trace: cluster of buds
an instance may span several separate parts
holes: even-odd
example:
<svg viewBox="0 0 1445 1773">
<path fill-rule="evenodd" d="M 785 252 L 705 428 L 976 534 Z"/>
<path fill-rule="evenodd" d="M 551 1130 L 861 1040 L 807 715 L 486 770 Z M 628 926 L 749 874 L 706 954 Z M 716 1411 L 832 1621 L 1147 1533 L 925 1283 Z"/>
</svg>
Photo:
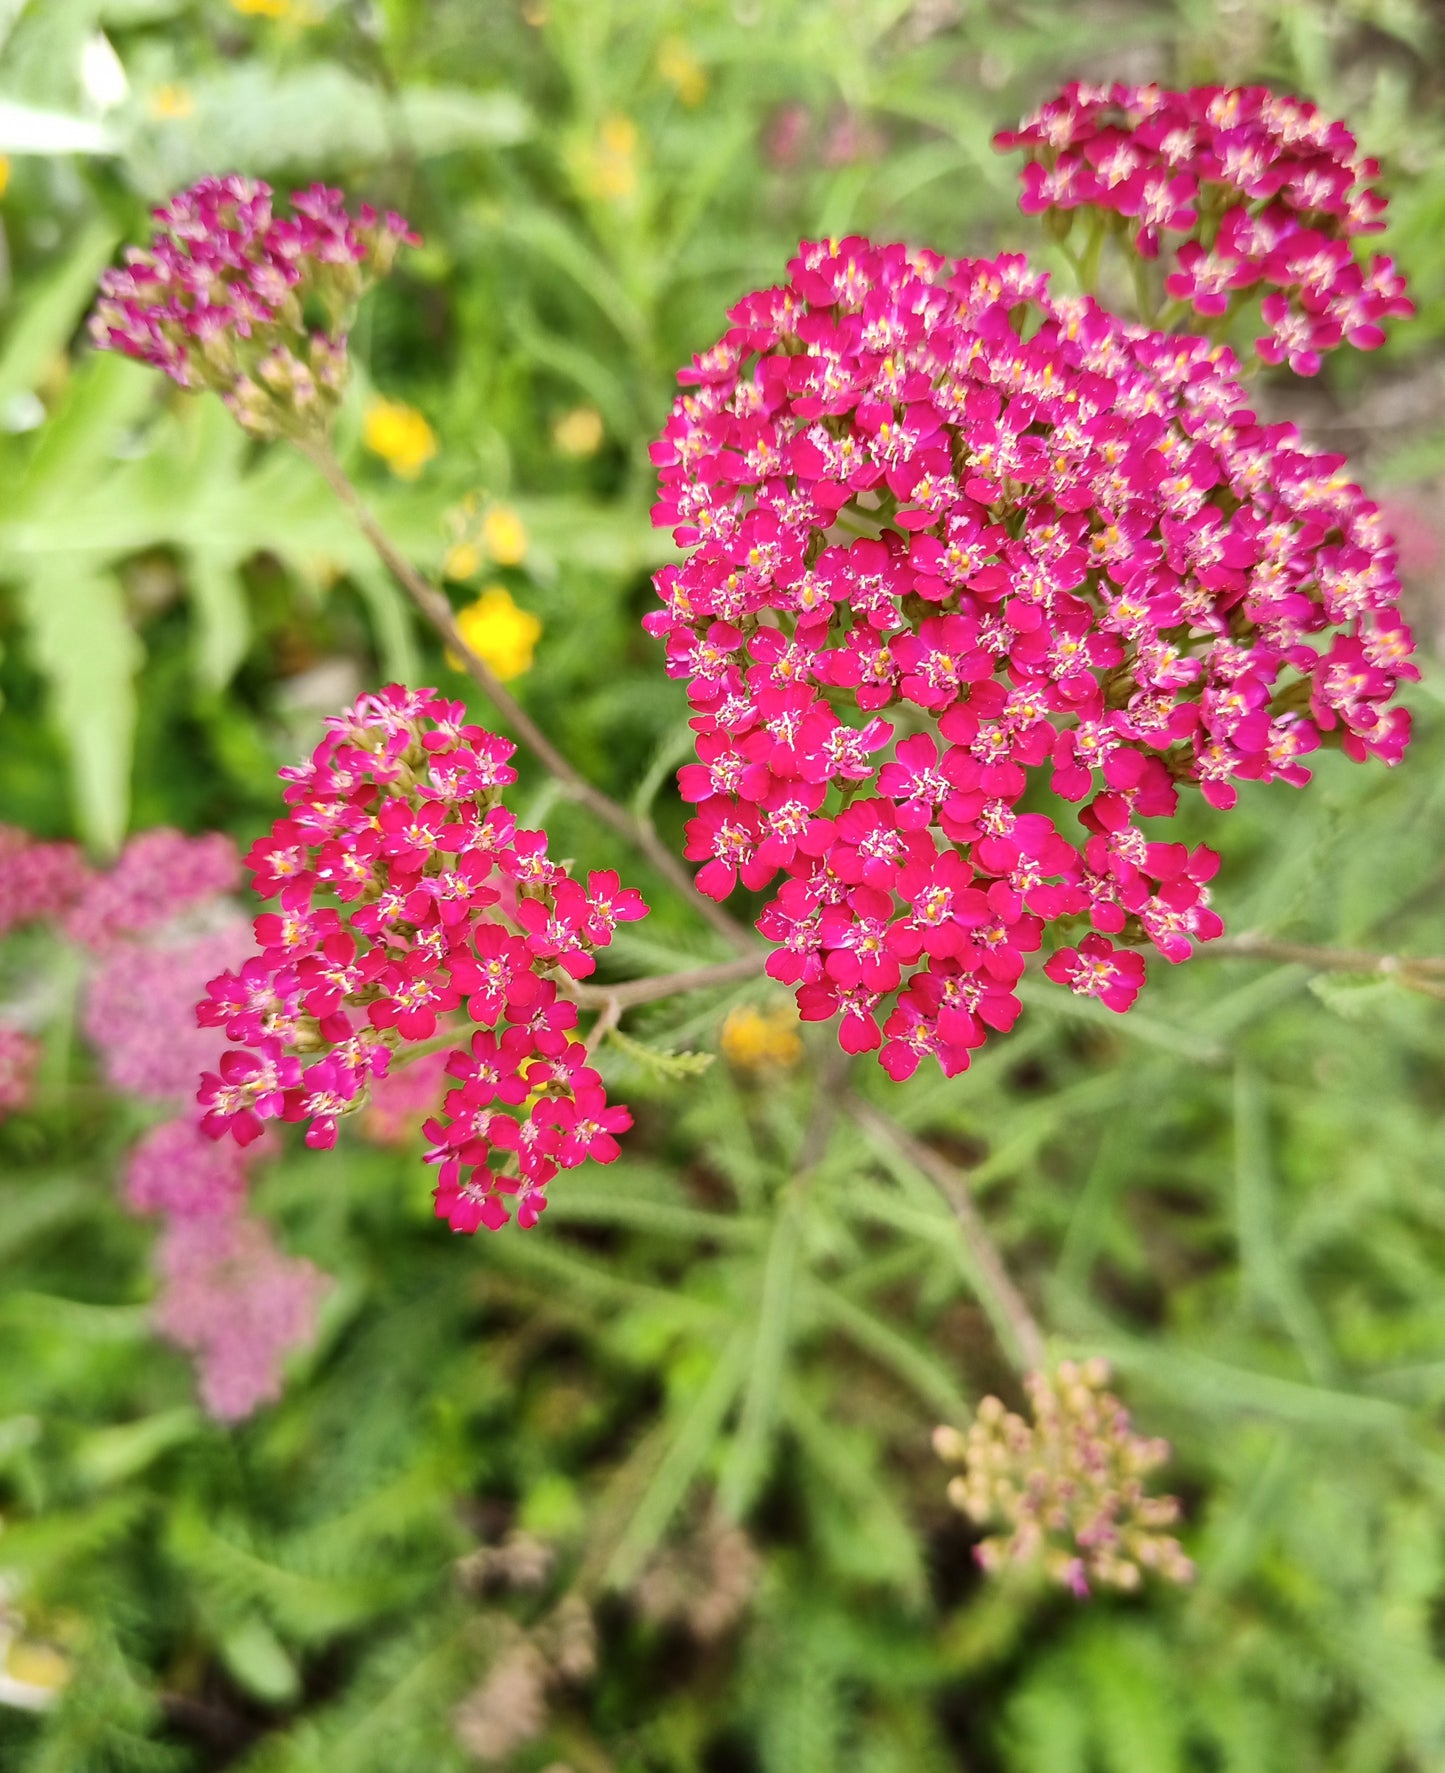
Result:
<svg viewBox="0 0 1445 1773">
<path fill-rule="evenodd" d="M 280 903 L 254 920 L 259 955 L 214 980 L 196 1014 L 236 1043 L 198 1094 L 206 1132 L 248 1143 L 273 1118 L 308 1123 L 307 1144 L 334 1144 L 338 1117 L 365 1106 L 369 1081 L 386 1073 L 395 1049 L 432 1042 L 463 1007 L 479 1030 L 451 1054 L 445 1069 L 458 1084 L 428 1127 L 428 1161 L 439 1166 L 438 1213 L 462 1232 L 505 1224 L 514 1200 L 519 1224 L 533 1224 L 545 1203 L 544 1185 L 558 1169 L 617 1156 L 615 1134 L 631 1123 L 626 1109 L 609 1105 L 584 1045 L 573 1037 L 578 1011 L 566 988 L 595 969 L 594 951 L 609 944 L 616 924 L 645 916 L 643 900 L 612 873 L 592 872 L 585 887 L 548 859 L 545 834 L 518 829 L 501 793 L 515 779 L 510 742 L 466 722 L 464 704 L 392 684 L 332 720 L 308 763 L 283 773 L 289 811 L 245 858 L 257 892 Z"/>
<path fill-rule="evenodd" d="M 1014 988 L 1047 923 L 1087 918 L 1093 929 L 1045 969 L 1076 992 L 1126 1010 L 1144 977 L 1138 944 L 1179 961 L 1222 927 L 1207 898 L 1216 856 L 1149 836 L 1142 822 L 1175 813 L 1181 785 L 1197 784 L 1213 807 L 1233 805 L 1237 781 L 1307 781 L 1306 755 L 1326 743 L 1394 762 L 1407 740 L 1408 716 L 1390 705 L 1412 646 L 1381 514 L 1342 473 L 1343 459 L 1306 450 L 1291 425 L 1263 425 L 1245 403 L 1228 349 L 1122 322 L 1085 297 L 1054 298 L 1021 258 L 972 262 L 855 239 L 802 246 L 785 285 L 744 299 L 721 343 L 695 359 L 655 454 L 662 490 L 654 515 L 690 554 L 655 580 L 664 606 L 645 625 L 666 642 L 669 674 L 689 680 L 698 761 L 680 772 L 699 887 L 717 897 L 783 880 L 756 926 L 775 946 L 767 971 L 795 988 L 804 1020 L 841 1016 L 840 1043 L 905 1077 L 930 1053 L 950 1076 L 1019 1012 Z"/>
<path fill-rule="evenodd" d="M 1413 313 L 1403 278 L 1387 256 L 1358 262 L 1352 239 L 1381 229 L 1386 200 L 1371 184 L 1379 166 L 1359 154 L 1354 135 L 1306 101 L 1272 94 L 1267 89 L 1202 87 L 1179 93 L 1150 85 L 1085 86 L 1074 82 L 994 143 L 1001 151 L 1026 150 L 1021 207 L 1027 214 L 1050 213 L 1065 234 L 1076 210 L 1088 209 L 1122 234 L 1131 231 L 1137 252 L 1157 260 L 1166 234 L 1177 236 L 1165 290 L 1203 316 L 1222 317 L 1261 291 L 1266 334 L 1256 342 L 1260 357 L 1305 375 L 1318 373 L 1322 353 L 1344 342 L 1368 351 L 1384 343 L 1383 321 Z"/>
<path fill-rule="evenodd" d="M 353 218 L 340 192 L 318 184 L 292 195 L 290 216 L 275 215 L 272 190 L 265 183 L 233 176 L 205 178 L 154 213 L 158 229 L 149 249 L 128 248 L 124 267 L 105 272 L 90 326 L 96 345 L 150 363 L 183 387 L 216 390 L 248 433 L 265 438 L 284 436 L 303 442 L 326 434 L 348 377 L 347 332 L 362 294 L 390 269 L 402 244 L 420 244 L 403 217 L 363 205 Z"/>
<path fill-rule="evenodd" d="M 945 1426 L 934 1433 L 935 1449 L 942 1459 L 966 1468 L 948 1484 L 949 1501 L 977 1525 L 1003 1524 L 1005 1531 L 982 1541 L 974 1553 L 983 1568 L 993 1573 L 1009 1566 L 1035 1566 L 1082 1598 L 1094 1583 L 1126 1590 L 1136 1588 L 1146 1570 L 1180 1583 L 1193 1577 L 1193 1566 L 1176 1539 L 1163 1531 L 1179 1518 L 1176 1499 L 1145 1495 L 1145 1479 L 1170 1457 L 1167 1442 L 1135 1436 L 1126 1410 L 1106 1388 L 1108 1365 L 1096 1359 L 1085 1364 L 1062 1363 L 1054 1374 L 1032 1373 L 1025 1382 L 1034 1415 L 1032 1424 L 1007 1409 L 997 1397 L 985 1397 L 967 1434 Z"/>
</svg>

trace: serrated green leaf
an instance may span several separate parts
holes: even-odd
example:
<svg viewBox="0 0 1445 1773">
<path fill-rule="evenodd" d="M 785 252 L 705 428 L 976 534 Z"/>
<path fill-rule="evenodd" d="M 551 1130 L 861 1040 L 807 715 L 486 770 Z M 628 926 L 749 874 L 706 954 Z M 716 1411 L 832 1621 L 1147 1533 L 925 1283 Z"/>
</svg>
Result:
<svg viewBox="0 0 1445 1773">
<path fill-rule="evenodd" d="M 1309 991 L 1333 1013 L 1348 1021 L 1366 1021 L 1400 1000 L 1400 985 L 1396 979 L 1377 974 L 1320 973 L 1308 980 Z"/>
<path fill-rule="evenodd" d="M 626 1034 L 614 1027 L 608 1031 L 607 1041 L 644 1066 L 656 1076 L 671 1081 L 700 1076 L 709 1069 L 714 1062 L 716 1055 L 689 1051 L 677 1052 L 666 1052 Z"/>
</svg>

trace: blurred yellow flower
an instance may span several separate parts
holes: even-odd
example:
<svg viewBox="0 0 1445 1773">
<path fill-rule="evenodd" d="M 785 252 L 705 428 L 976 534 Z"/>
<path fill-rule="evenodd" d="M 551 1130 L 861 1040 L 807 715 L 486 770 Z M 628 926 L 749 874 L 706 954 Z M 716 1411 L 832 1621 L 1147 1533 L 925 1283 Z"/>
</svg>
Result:
<svg viewBox="0 0 1445 1773">
<path fill-rule="evenodd" d="M 444 576 L 451 580 L 462 581 L 471 577 L 480 569 L 482 558 L 478 549 L 472 542 L 462 541 L 453 545 L 444 557 L 443 566 Z"/>
<path fill-rule="evenodd" d="M 509 506 L 498 504 L 490 507 L 483 518 L 481 526 L 481 539 L 489 554 L 500 566 L 517 566 L 526 556 L 528 544 L 527 534 L 519 514 Z"/>
<path fill-rule="evenodd" d="M 791 1068 L 803 1057 L 803 1045 L 797 1030 L 797 1012 L 791 1003 L 779 1003 L 762 1010 L 749 1004 L 735 1007 L 725 1019 L 721 1034 L 721 1049 L 730 1063 L 741 1069 Z"/>
<path fill-rule="evenodd" d="M 294 11 L 293 0 L 230 0 L 231 8 L 242 15 L 282 19 L 286 18 Z"/>
<path fill-rule="evenodd" d="M 635 195 L 638 183 L 637 154 L 639 136 L 636 124 L 624 114 L 611 114 L 603 120 L 596 139 L 583 154 L 583 169 L 586 186 L 593 195 L 612 201 L 622 201 Z"/>
<path fill-rule="evenodd" d="M 592 406 L 579 406 L 560 416 L 553 424 L 552 435 L 554 446 L 564 457 L 583 458 L 595 454 L 603 442 L 605 433 L 602 415 Z"/>
<path fill-rule="evenodd" d="M 706 95 L 708 84 L 707 75 L 702 65 L 682 37 L 671 36 L 663 40 L 658 49 L 656 66 L 659 74 L 673 88 L 682 104 L 694 108 L 701 103 Z"/>
<path fill-rule="evenodd" d="M 11 163 L 8 157 L 0 155 L 0 197 L 3 197 L 8 186 L 11 172 Z"/>
<path fill-rule="evenodd" d="M 485 588 L 474 602 L 457 613 L 457 626 L 466 644 L 505 682 L 525 674 L 533 664 L 535 646 L 543 631 L 542 624 L 536 616 L 518 606 L 505 586 L 497 584 Z M 455 669 L 463 669 L 460 659 L 448 651 L 447 660 Z"/>
<path fill-rule="evenodd" d="M 180 119 L 191 116 L 195 110 L 194 98 L 184 86 L 165 84 L 156 88 L 149 96 L 148 109 L 151 116 L 157 119 L 168 120 Z"/>
<path fill-rule="evenodd" d="M 367 407 L 363 427 L 363 443 L 366 448 L 382 458 L 394 474 L 403 479 L 416 479 L 425 465 L 436 455 L 438 448 L 437 437 L 420 411 L 401 403 L 378 398 Z"/>
</svg>

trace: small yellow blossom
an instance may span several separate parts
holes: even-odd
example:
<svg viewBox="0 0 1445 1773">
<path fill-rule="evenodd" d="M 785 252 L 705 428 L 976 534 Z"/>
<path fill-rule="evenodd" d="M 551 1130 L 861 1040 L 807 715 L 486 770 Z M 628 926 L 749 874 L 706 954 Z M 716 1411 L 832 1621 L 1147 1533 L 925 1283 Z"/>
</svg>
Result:
<svg viewBox="0 0 1445 1773">
<path fill-rule="evenodd" d="M 443 573 L 446 578 L 456 581 L 463 581 L 475 575 L 481 567 L 482 557 L 477 547 L 469 541 L 461 541 L 450 547 L 443 560 Z"/>
<path fill-rule="evenodd" d="M 733 1009 L 724 1020 L 721 1036 L 721 1050 L 730 1063 L 741 1069 L 791 1068 L 803 1057 L 803 1045 L 797 1030 L 797 1013 L 792 1003 L 777 1003 L 763 1010 L 751 1005 L 742 1005 Z"/>
<path fill-rule="evenodd" d="M 498 504 L 490 507 L 483 518 L 481 526 L 481 539 L 489 554 L 501 566 L 519 565 L 526 556 L 528 544 L 527 534 L 519 514 L 509 506 Z"/>
<path fill-rule="evenodd" d="M 232 9 L 242 15 L 264 17 L 278 20 L 287 18 L 293 12 L 293 0 L 230 0 Z"/>
<path fill-rule="evenodd" d="M 690 108 L 698 106 L 706 95 L 708 84 L 707 75 L 702 65 L 682 38 L 673 36 L 664 39 L 659 46 L 656 65 L 659 75 L 673 88 L 682 104 Z"/>
<path fill-rule="evenodd" d="M 181 85 L 165 84 L 154 89 L 149 98 L 148 109 L 151 117 L 162 120 L 174 120 L 186 118 L 194 114 L 195 102 L 189 91 Z"/>
<path fill-rule="evenodd" d="M 613 113 L 604 119 L 595 140 L 582 154 L 582 168 L 585 184 L 592 195 L 611 201 L 622 201 L 635 196 L 638 183 L 637 152 L 639 137 L 637 126 L 628 116 Z"/>
<path fill-rule="evenodd" d="M 595 454 L 602 444 L 605 435 L 603 417 L 593 406 L 579 406 L 560 416 L 554 423 L 552 430 L 553 444 L 561 455 L 576 458 L 584 458 Z"/>
<path fill-rule="evenodd" d="M 11 172 L 11 163 L 8 157 L 0 155 L 0 197 L 3 197 L 8 186 Z"/>
<path fill-rule="evenodd" d="M 474 602 L 457 612 L 457 625 L 464 642 L 505 682 L 525 674 L 533 664 L 535 646 L 542 633 L 542 624 L 536 616 L 518 606 L 505 586 L 497 584 L 486 587 Z M 456 669 L 462 669 L 461 661 L 449 652 L 447 661 Z"/>
<path fill-rule="evenodd" d="M 380 399 L 371 403 L 365 414 L 363 436 L 365 447 L 382 458 L 394 474 L 403 479 L 416 479 L 427 462 L 437 454 L 438 446 L 435 434 L 423 414 L 402 403 Z"/>
</svg>

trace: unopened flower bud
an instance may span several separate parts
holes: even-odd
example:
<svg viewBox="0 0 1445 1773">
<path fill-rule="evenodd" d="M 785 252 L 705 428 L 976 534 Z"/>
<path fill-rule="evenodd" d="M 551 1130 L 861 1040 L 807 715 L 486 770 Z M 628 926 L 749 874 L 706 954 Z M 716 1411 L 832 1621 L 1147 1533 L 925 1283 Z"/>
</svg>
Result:
<svg viewBox="0 0 1445 1773">
<path fill-rule="evenodd" d="M 1109 1369 L 1097 1359 L 1082 1366 L 1064 1361 L 1052 1374 L 1032 1373 L 1024 1382 L 1031 1404 L 1033 1423 L 1007 1410 L 998 1398 L 985 1397 L 967 1434 L 943 1427 L 935 1432 L 933 1445 L 941 1458 L 966 1468 L 947 1483 L 948 1501 L 975 1522 L 1001 1524 L 1004 1530 L 984 1539 L 974 1553 L 982 1567 L 993 1572 L 1009 1565 L 1038 1564 L 1049 1577 L 1083 1596 L 1092 1583 L 1133 1590 L 1147 1568 L 1172 1581 L 1188 1581 L 1194 1568 L 1175 1540 L 1161 1531 L 1179 1517 L 1175 1498 L 1143 1496 L 1140 1476 L 1168 1457 L 1167 1443 L 1136 1437 L 1120 1401 L 1103 1388 Z"/>
</svg>

